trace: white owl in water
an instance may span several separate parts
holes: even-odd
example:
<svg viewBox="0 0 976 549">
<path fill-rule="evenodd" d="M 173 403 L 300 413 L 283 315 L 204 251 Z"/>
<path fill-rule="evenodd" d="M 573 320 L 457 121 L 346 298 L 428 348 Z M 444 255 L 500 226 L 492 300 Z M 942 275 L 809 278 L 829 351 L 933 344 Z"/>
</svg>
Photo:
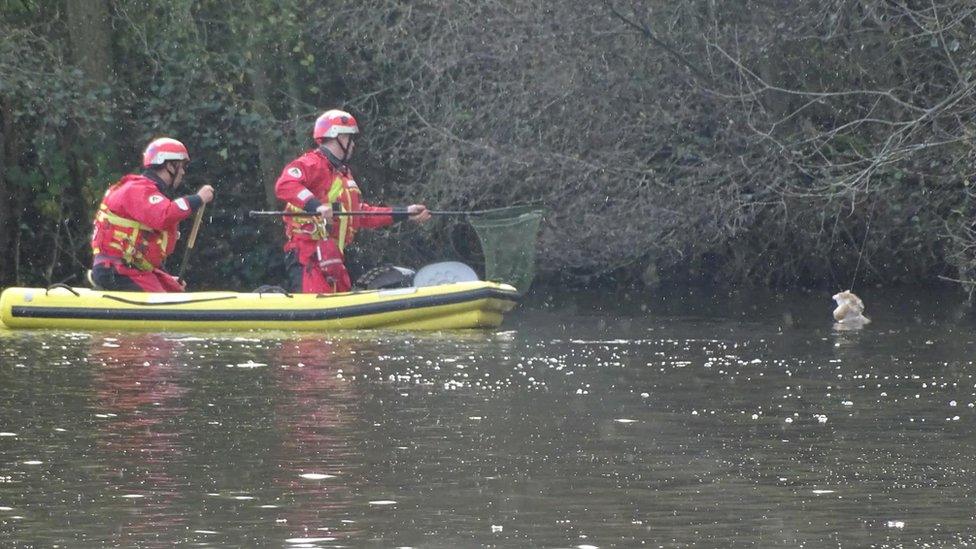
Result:
<svg viewBox="0 0 976 549">
<path fill-rule="evenodd" d="M 843 291 L 832 296 L 833 300 L 837 303 L 837 307 L 833 311 L 833 317 L 838 324 L 849 326 L 862 326 L 871 322 L 870 319 L 863 315 L 864 307 L 863 301 L 855 294 L 850 291 Z"/>
</svg>

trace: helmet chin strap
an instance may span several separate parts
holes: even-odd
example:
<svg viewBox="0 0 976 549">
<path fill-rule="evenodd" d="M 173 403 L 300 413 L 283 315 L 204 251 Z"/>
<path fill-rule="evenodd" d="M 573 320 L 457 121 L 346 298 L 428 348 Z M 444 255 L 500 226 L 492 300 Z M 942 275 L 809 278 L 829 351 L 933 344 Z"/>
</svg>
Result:
<svg viewBox="0 0 976 549">
<path fill-rule="evenodd" d="M 337 142 L 339 146 L 343 153 L 342 162 L 344 165 L 348 162 L 350 153 L 350 146 L 343 145 L 342 141 L 337 138 Z M 352 139 L 350 138 L 349 142 L 351 145 Z"/>
<path fill-rule="evenodd" d="M 324 140 L 318 149 L 324 154 L 336 168 L 347 169 L 348 149 L 339 143 L 339 145 L 343 152 L 343 157 L 341 158 L 337 157 L 330 149 L 325 146 Z"/>
<path fill-rule="evenodd" d="M 170 171 L 170 167 L 174 164 L 171 162 L 166 162 L 166 173 L 170 176 L 169 187 L 172 188 L 174 187 L 179 170 L 178 168 L 174 171 Z"/>
<path fill-rule="evenodd" d="M 176 185 L 176 178 L 179 172 L 179 168 L 176 168 L 175 171 L 171 170 L 172 162 L 166 161 L 163 166 L 165 173 L 169 176 L 169 180 L 167 183 L 166 190 L 165 194 L 168 196 L 173 194 L 176 190 L 175 183 Z"/>
</svg>

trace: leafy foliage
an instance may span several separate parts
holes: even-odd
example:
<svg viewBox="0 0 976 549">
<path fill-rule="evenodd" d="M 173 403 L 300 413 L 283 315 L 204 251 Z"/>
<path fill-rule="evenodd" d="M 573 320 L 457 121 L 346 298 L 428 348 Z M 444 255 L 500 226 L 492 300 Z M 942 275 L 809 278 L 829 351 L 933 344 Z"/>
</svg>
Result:
<svg viewBox="0 0 976 549">
<path fill-rule="evenodd" d="M 0 283 L 52 282 L 76 274 L 85 263 L 91 215 L 104 188 L 134 164 L 148 139 L 169 134 L 188 143 L 193 159 L 188 186 L 213 183 L 218 195 L 194 258 L 189 273 L 198 286 L 243 288 L 281 280 L 281 228 L 247 219 L 243 212 L 270 204 L 269 187 L 283 163 L 307 146 L 311 122 L 322 109 L 338 105 L 359 115 L 366 134 L 356 158 L 357 179 L 370 203 L 424 203 L 443 209 L 477 209 L 540 201 L 551 211 L 540 241 L 541 276 L 571 282 L 757 284 L 843 287 L 866 283 L 930 283 L 946 276 L 971 287 L 976 275 L 976 235 L 972 228 L 973 111 L 976 106 L 976 15 L 967 0 L 938 0 L 923 3 L 852 0 L 809 2 L 746 0 L 733 9 L 712 0 L 565 2 L 338 0 L 327 5 L 309 0 L 115 0 L 110 7 L 112 80 L 96 83 L 71 62 L 70 17 L 60 2 L 5 2 L 0 16 L 0 114 L 3 161 L 0 182 L 0 250 Z M 439 220 L 421 229 L 410 226 L 364 237 L 354 263 L 418 263 L 445 258 L 480 261 L 470 233 L 453 220 Z"/>
</svg>

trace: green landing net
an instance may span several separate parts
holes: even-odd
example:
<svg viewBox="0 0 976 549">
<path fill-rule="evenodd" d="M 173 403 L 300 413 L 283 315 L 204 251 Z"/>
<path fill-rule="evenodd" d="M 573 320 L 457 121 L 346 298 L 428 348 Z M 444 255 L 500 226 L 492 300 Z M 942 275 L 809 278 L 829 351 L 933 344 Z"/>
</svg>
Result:
<svg viewBox="0 0 976 549">
<path fill-rule="evenodd" d="M 538 206 L 527 205 L 488 210 L 481 214 L 468 216 L 468 220 L 474 229 L 480 241 L 485 261 L 485 280 L 502 282 L 513 285 L 521 294 L 526 293 L 535 275 L 536 269 L 536 239 L 545 210 Z"/>
</svg>

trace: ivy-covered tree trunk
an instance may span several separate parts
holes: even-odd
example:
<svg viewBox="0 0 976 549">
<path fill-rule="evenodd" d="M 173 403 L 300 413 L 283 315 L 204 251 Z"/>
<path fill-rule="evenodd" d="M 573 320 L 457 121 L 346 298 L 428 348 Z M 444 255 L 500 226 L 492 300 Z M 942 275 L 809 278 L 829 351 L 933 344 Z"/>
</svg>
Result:
<svg viewBox="0 0 976 549">
<path fill-rule="evenodd" d="M 85 197 L 85 185 L 106 167 L 116 170 L 120 169 L 116 148 L 121 140 L 120 126 L 107 119 L 94 119 L 85 133 L 75 124 L 68 124 L 60 140 L 60 148 L 65 154 L 65 167 L 70 179 L 60 184 L 64 189 L 58 201 L 57 225 L 51 233 L 53 244 L 51 263 L 46 270 L 45 277 L 49 283 L 54 282 L 53 274 L 59 271 L 70 280 L 80 280 L 77 275 L 89 265 L 90 260 L 84 236 L 89 231 L 93 212 L 85 200 L 65 200 L 66 196 Z M 66 0 L 66 23 L 68 31 L 72 65 L 82 71 L 84 77 L 81 82 L 82 90 L 92 98 L 103 97 L 110 112 L 114 111 L 115 70 L 111 39 L 113 33 L 109 0 Z M 74 145 L 82 139 L 91 140 L 94 147 L 79 147 Z"/>
<path fill-rule="evenodd" d="M 280 161 L 278 151 L 271 132 L 266 131 L 257 139 L 259 167 L 259 173 L 264 191 L 267 209 L 275 209 L 277 201 L 274 186 L 278 172 Z M 255 68 L 251 74 L 251 91 L 258 109 L 265 118 L 273 120 L 273 116 L 270 107 L 270 86 L 268 77 L 265 70 L 264 55 L 259 53 Z"/>
<path fill-rule="evenodd" d="M 81 69 L 87 78 L 94 82 L 107 83 L 112 75 L 112 60 L 110 40 L 112 33 L 108 0 L 66 0 L 67 26 L 71 44 L 72 62 Z"/>
<path fill-rule="evenodd" d="M 7 285 L 13 282 L 14 275 L 13 270 L 13 252 L 12 247 L 14 231 L 16 231 L 17 223 L 13 216 L 12 205 L 13 195 L 8 185 L 6 166 L 11 165 L 11 159 L 8 154 L 7 143 L 7 133 L 11 131 L 6 106 L 1 96 L 0 98 L 0 285 Z"/>
<path fill-rule="evenodd" d="M 68 29 L 72 64 L 83 72 L 84 77 L 82 84 L 86 92 L 97 93 L 100 89 L 110 92 L 107 98 L 110 105 L 115 85 L 115 65 L 112 48 L 111 37 L 113 33 L 109 0 L 66 0 L 66 25 Z M 119 124 L 112 124 L 106 120 L 98 127 L 100 134 L 97 139 L 105 146 L 98 147 L 98 152 L 113 169 L 119 169 L 118 155 L 115 150 L 120 140 L 121 129 Z M 90 170 L 81 170 L 81 177 L 91 176 Z"/>
</svg>

